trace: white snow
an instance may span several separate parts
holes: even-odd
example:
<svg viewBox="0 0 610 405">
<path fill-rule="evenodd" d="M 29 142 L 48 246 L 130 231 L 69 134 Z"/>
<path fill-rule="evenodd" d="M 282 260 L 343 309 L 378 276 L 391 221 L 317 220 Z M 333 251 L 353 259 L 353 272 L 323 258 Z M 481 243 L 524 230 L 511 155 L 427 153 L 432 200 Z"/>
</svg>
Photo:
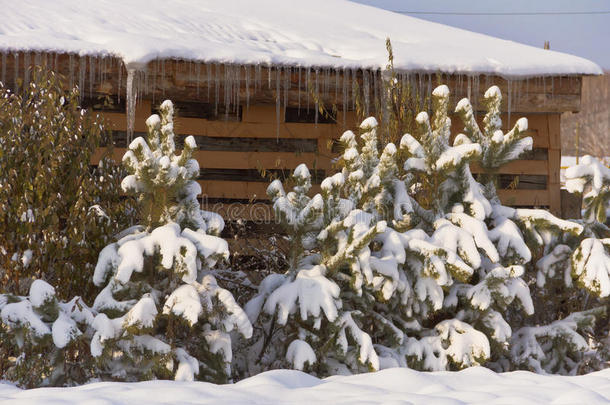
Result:
<svg viewBox="0 0 610 405">
<path fill-rule="evenodd" d="M 377 127 L 378 125 L 376 118 L 371 116 L 363 120 L 359 127 L 362 129 L 372 129 Z"/>
<path fill-rule="evenodd" d="M 278 324 L 285 325 L 288 319 L 288 315 L 297 311 L 297 301 L 300 316 L 302 320 L 307 320 L 310 315 L 317 319 L 323 311 L 327 319 L 332 322 L 337 318 L 338 313 L 336 300 L 339 295 L 339 287 L 333 282 L 323 276 L 324 271 L 319 264 L 311 269 L 300 270 L 294 281 L 285 283 L 270 294 L 265 305 L 264 309 L 267 313 L 272 314 L 276 311 L 276 306 L 278 313 Z"/>
<path fill-rule="evenodd" d="M 165 302 L 163 309 L 163 313 L 166 314 L 173 313 L 186 319 L 191 326 L 195 324 L 203 310 L 197 289 L 190 285 L 183 285 L 172 292 Z"/>
<path fill-rule="evenodd" d="M 286 360 L 291 363 L 296 370 L 303 370 L 306 363 L 313 365 L 316 361 L 316 357 L 315 353 L 311 347 L 308 343 L 299 339 L 295 339 L 297 340 L 292 341 L 288 347 L 286 354 Z"/>
<path fill-rule="evenodd" d="M 42 280 L 38 279 L 33 281 L 31 287 L 30 285 L 29 299 L 32 304 L 35 308 L 42 306 L 45 302 L 50 300 L 55 297 L 55 289 L 49 284 Z"/>
<path fill-rule="evenodd" d="M 31 0 L 27 2 L 5 2 L 0 40 L 0 51 L 21 50 L 67 52 L 83 55 L 116 55 L 132 68 L 137 68 L 156 58 L 188 59 L 208 62 L 310 66 L 382 68 L 388 63 L 384 40 L 388 37 L 392 40 L 395 66 L 398 70 L 455 73 L 490 73 L 505 76 L 524 76 L 574 74 L 602 74 L 601 69 L 594 63 L 582 58 L 491 37 L 344 0 L 311 0 L 304 2 L 234 0 L 222 2 L 212 0 L 188 1 L 137 0 L 126 2 L 107 0 L 83 0 L 76 3 L 70 0 Z"/>
<path fill-rule="evenodd" d="M 241 381 L 235 384 L 221 385 L 197 382 L 152 381 L 137 383 L 94 383 L 72 388 L 43 388 L 31 390 L 23 390 L 5 383 L 0 385 L 0 400 L 3 404 L 12 405 L 54 404 L 59 405 L 90 403 L 110 405 L 150 405 L 174 403 L 222 404 L 271 403 L 309 404 L 316 403 L 339 404 L 442 404 L 450 405 L 473 404 L 515 404 L 526 405 L 553 404 L 607 404 L 610 399 L 610 369 L 577 377 L 547 376 L 524 371 L 498 374 L 481 367 L 474 367 L 458 372 L 419 372 L 402 368 L 394 368 L 372 373 L 349 376 L 337 376 L 321 379 L 293 370 L 273 370 Z"/>
<path fill-rule="evenodd" d="M 57 319 L 52 326 L 52 338 L 55 345 L 59 348 L 63 348 L 75 337 L 81 334 L 74 320 L 69 317 L 64 313 L 60 313 Z"/>
<path fill-rule="evenodd" d="M 142 328 L 149 328 L 153 326 L 155 318 L 158 312 L 154 301 L 149 294 L 145 294 L 129 311 L 125 316 L 123 322 L 125 327 L 134 326 L 138 326 Z"/>
</svg>

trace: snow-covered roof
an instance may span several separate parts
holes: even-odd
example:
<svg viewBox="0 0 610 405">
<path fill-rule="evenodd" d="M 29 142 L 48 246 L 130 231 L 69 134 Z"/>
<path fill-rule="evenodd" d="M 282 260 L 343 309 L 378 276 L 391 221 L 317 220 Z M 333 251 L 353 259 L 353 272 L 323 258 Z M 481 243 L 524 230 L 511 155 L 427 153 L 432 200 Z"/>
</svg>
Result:
<svg viewBox="0 0 610 405">
<path fill-rule="evenodd" d="M 401 70 L 472 74 L 497 74 L 505 77 L 546 75 L 601 74 L 601 69 L 595 63 L 579 57 L 541 49 L 406 16 L 344 0 L 313 0 L 301 1 L 269 0 L 123 0 L 30 0 L 3 2 L 0 29 L 0 51 L 24 50 L 119 56 L 127 64 L 143 64 L 158 58 L 177 58 L 210 62 L 310 66 L 377 68 L 387 65 L 386 36 L 392 40 L 395 56 L 395 66 Z"/>
</svg>

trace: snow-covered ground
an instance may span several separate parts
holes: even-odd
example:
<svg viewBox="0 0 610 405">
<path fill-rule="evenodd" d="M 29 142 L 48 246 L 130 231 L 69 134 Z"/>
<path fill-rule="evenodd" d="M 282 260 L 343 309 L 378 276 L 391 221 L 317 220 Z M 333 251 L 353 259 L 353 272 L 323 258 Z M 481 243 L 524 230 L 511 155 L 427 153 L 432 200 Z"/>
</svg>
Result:
<svg viewBox="0 0 610 405">
<path fill-rule="evenodd" d="M 279 403 L 288 404 L 452 404 L 516 404 L 521 405 L 536 404 L 610 404 L 610 369 L 578 377 L 545 376 L 523 371 L 497 374 L 485 368 L 477 367 L 457 372 L 444 372 L 426 373 L 405 369 L 389 369 L 374 373 L 356 375 L 347 377 L 337 376 L 321 380 L 301 372 L 288 370 L 279 370 L 267 372 L 231 385 L 219 385 L 197 382 L 152 381 L 139 383 L 95 383 L 73 388 L 44 388 L 23 391 L 8 384 L 0 384 L 0 404 L 86 404 L 90 405 L 139 404 L 275 404 Z"/>
</svg>

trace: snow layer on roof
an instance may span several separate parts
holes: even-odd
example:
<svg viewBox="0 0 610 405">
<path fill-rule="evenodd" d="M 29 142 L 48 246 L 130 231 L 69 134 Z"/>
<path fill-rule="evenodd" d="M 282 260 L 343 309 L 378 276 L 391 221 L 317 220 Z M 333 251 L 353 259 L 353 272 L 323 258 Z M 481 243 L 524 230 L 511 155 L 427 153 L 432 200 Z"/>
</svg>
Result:
<svg viewBox="0 0 610 405">
<path fill-rule="evenodd" d="M 381 68 L 388 62 L 384 39 L 391 38 L 394 49 L 395 65 L 400 70 L 454 73 L 483 73 L 500 75 L 505 77 L 576 74 L 602 74 L 601 69 L 594 63 L 582 58 L 507 41 L 343 0 L 284 1 L 280 0 L 197 0 L 133 0 L 129 1 L 101 0 L 3 1 L 0 28 L 0 50 L 31 50 L 119 56 L 127 64 L 143 64 L 157 58 L 173 58 L 226 63 L 342 67 Z"/>
</svg>

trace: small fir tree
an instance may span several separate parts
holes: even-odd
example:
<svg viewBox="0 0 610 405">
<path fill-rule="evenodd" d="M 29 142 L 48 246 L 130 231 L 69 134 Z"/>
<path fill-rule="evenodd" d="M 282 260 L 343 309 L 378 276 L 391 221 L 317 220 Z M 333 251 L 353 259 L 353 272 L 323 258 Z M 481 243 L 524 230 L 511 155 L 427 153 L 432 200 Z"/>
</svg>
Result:
<svg viewBox="0 0 610 405">
<path fill-rule="evenodd" d="M 231 331 L 237 331 L 247 338 L 252 334 L 252 326 L 230 292 L 218 286 L 212 270 L 217 262 L 228 257 L 228 244 L 217 236 L 225 225 L 218 215 L 200 210 L 196 196 L 202 191 L 198 183 L 199 165 L 191 156 L 197 145 L 192 136 L 186 137 L 181 155 L 176 154 L 173 127 L 173 104 L 166 100 L 160 107 L 161 116 L 153 115 L 147 120 L 148 136 L 146 140 L 140 137 L 131 142 L 123 160 L 130 174 L 122 182 L 123 190 L 137 194 L 143 224 L 126 230 L 119 235 L 118 241 L 109 245 L 101 251 L 93 279 L 96 285 L 105 286 L 96 298 L 92 308 L 100 313 L 93 320 L 94 334 L 91 341 L 91 354 L 96 357 L 102 378 L 129 380 L 173 377 L 178 380 L 198 379 L 223 383 L 230 378 L 232 354 Z"/>
</svg>

